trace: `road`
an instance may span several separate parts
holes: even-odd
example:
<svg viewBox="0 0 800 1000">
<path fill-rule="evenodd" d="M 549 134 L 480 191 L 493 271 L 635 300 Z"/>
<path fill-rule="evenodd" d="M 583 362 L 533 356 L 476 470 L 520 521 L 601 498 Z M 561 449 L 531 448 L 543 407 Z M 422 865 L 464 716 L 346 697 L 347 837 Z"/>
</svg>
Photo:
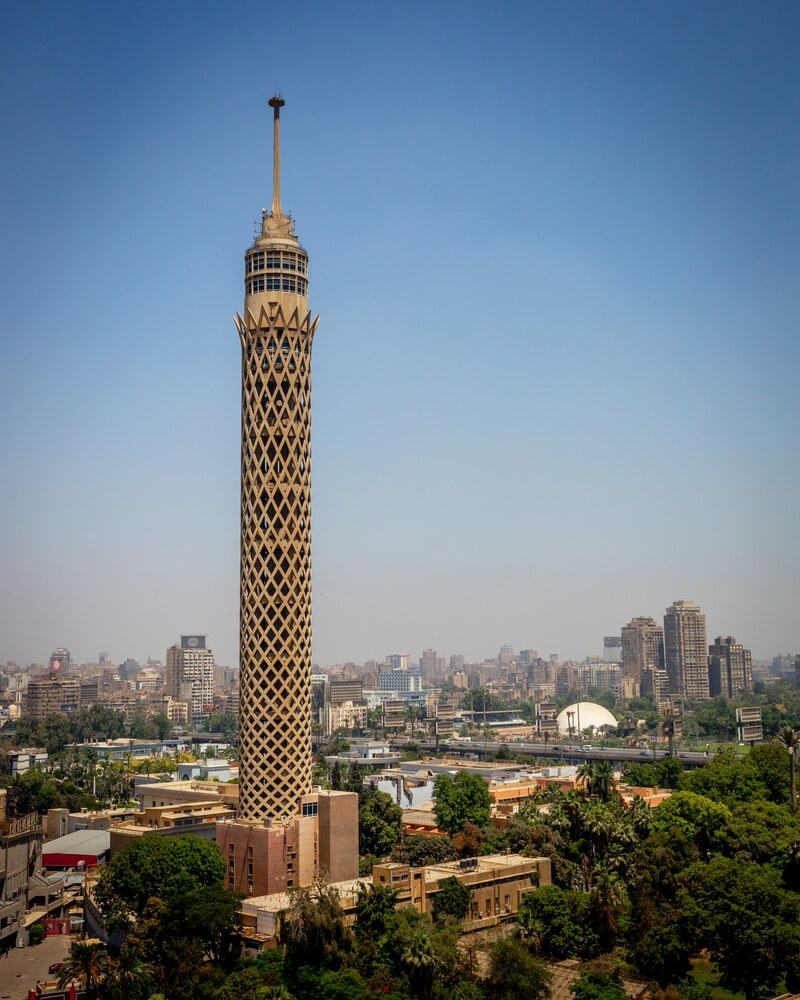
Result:
<svg viewBox="0 0 800 1000">
<path fill-rule="evenodd" d="M 0 1000 L 27 1000 L 28 990 L 35 987 L 37 981 L 55 980 L 57 976 L 48 974 L 48 968 L 52 963 L 63 961 L 72 942 L 68 935 L 54 935 L 44 939 L 40 945 L 15 949 L 0 960 Z"/>
<path fill-rule="evenodd" d="M 458 754 L 476 754 L 480 756 L 496 754 L 501 748 L 505 748 L 510 754 L 519 753 L 530 754 L 540 758 L 549 758 L 556 762 L 578 762 L 586 760 L 603 760 L 622 763 L 633 761 L 643 762 L 654 759 L 653 749 L 643 750 L 632 748 L 614 748 L 591 746 L 558 746 L 551 744 L 471 740 L 457 740 L 446 743 L 440 743 L 439 753 Z M 685 766 L 692 767 L 702 766 L 709 760 L 704 752 L 678 752 L 675 757 Z M 668 751 L 656 749 L 654 758 L 660 760 L 670 757 Z M 436 749 L 433 742 L 419 743 L 426 751 Z M 394 746 L 402 746 L 401 742 L 391 741 Z"/>
</svg>

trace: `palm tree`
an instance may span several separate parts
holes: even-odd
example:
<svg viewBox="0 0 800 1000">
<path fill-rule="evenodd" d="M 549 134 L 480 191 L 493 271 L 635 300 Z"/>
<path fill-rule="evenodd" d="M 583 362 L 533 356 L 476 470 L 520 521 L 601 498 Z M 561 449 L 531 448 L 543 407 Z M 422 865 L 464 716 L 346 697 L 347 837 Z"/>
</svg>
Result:
<svg viewBox="0 0 800 1000">
<path fill-rule="evenodd" d="M 784 746 L 788 752 L 789 762 L 791 801 L 792 809 L 796 811 L 797 807 L 797 798 L 795 765 L 795 761 L 800 745 L 800 732 L 787 725 L 782 727 L 775 740 Z"/>
<path fill-rule="evenodd" d="M 433 982 L 436 960 L 427 934 L 421 928 L 409 942 L 401 957 L 401 961 L 408 977 L 413 996 L 419 1000 L 425 1000 L 429 997 Z"/>
<path fill-rule="evenodd" d="M 59 973 L 58 988 L 65 988 L 71 983 L 76 980 L 82 983 L 85 988 L 87 1000 L 91 1000 L 96 993 L 96 989 L 104 976 L 108 966 L 108 954 L 106 948 L 98 942 L 79 942 L 72 943 L 69 956 L 63 964 Z"/>
<path fill-rule="evenodd" d="M 154 981 L 155 969 L 151 964 L 143 960 L 136 946 L 127 944 L 122 947 L 118 958 L 112 962 L 112 969 L 107 978 L 107 982 L 117 988 L 120 995 L 126 998 L 131 998 L 142 992 L 150 993 L 149 988 Z"/>
<path fill-rule="evenodd" d="M 591 785 L 591 795 L 597 795 L 603 802 L 608 802 L 614 795 L 616 788 L 612 766 L 608 761 L 603 761 L 596 764 Z"/>
</svg>

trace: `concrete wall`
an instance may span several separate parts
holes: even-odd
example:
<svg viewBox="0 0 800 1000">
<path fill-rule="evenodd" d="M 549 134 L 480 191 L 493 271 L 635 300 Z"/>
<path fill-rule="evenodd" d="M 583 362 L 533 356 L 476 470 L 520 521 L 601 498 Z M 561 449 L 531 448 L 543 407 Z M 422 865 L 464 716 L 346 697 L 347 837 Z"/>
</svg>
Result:
<svg viewBox="0 0 800 1000">
<path fill-rule="evenodd" d="M 358 878 L 358 795 L 354 793 L 331 791 L 320 791 L 318 799 L 318 844 L 319 868 L 327 870 L 330 881 L 335 882 Z"/>
</svg>

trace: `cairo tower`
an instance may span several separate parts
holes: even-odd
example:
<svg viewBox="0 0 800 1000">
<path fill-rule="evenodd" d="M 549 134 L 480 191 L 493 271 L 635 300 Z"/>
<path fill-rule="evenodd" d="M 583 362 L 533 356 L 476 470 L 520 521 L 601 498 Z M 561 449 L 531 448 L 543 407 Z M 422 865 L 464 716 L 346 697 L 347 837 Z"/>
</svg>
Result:
<svg viewBox="0 0 800 1000">
<path fill-rule="evenodd" d="M 284 820 L 296 814 L 301 797 L 311 790 L 311 511 L 310 507 L 311 349 L 317 318 L 312 321 L 308 303 L 308 256 L 295 235 L 292 217 L 282 211 L 280 191 L 280 109 L 285 102 L 276 96 L 268 102 L 274 111 L 274 169 L 272 210 L 262 213 L 261 232 L 246 251 L 244 315 L 235 317 L 242 348 L 240 622 L 240 762 L 239 817 L 248 820 Z"/>
</svg>

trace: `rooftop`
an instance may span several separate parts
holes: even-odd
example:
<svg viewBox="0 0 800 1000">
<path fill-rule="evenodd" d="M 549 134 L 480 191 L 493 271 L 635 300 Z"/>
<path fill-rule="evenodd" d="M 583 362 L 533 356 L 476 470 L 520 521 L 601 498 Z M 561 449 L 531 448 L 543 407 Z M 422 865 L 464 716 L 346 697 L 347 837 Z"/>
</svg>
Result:
<svg viewBox="0 0 800 1000">
<path fill-rule="evenodd" d="M 46 864 L 47 856 L 57 854 L 78 854 L 99 856 L 110 849 L 110 832 L 106 830 L 98 830 L 90 829 L 77 831 L 46 843 L 43 848 L 43 858 Z"/>
</svg>

